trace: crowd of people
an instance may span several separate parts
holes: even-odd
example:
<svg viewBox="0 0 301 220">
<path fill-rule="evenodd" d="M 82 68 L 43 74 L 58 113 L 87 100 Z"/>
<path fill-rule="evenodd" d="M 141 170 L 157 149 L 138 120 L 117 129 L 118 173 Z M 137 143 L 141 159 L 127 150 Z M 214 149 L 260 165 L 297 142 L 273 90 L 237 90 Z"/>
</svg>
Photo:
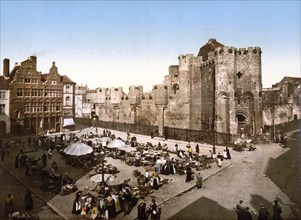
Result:
<svg viewBox="0 0 301 220">
<path fill-rule="evenodd" d="M 237 214 L 237 220 L 252 220 L 254 214 L 252 215 L 248 206 L 244 206 L 243 201 L 244 200 L 240 200 L 235 209 Z M 258 212 L 257 220 L 266 220 L 270 219 L 270 213 L 268 209 L 265 205 L 264 203 L 261 203 Z M 274 203 L 272 209 L 273 209 L 272 218 L 274 220 L 279 220 L 283 219 L 281 215 L 282 214 L 282 210 L 278 202 L 278 200 L 274 200 Z"/>
<path fill-rule="evenodd" d="M 163 184 L 163 180 L 162 175 L 166 176 L 179 174 L 186 175 L 185 182 L 190 182 L 195 179 L 195 184 L 198 189 L 202 188 L 203 182 L 203 178 L 200 171 L 210 168 L 215 162 L 218 167 L 222 167 L 223 160 L 231 160 L 231 155 L 228 147 L 220 151 L 219 147 L 218 152 L 209 150 L 209 156 L 200 154 L 200 145 L 196 144 L 194 150 L 189 141 L 186 146 L 186 150 L 180 149 L 177 142 L 172 149 L 168 147 L 164 140 L 151 147 L 156 147 L 168 153 L 159 154 L 152 158 L 151 163 L 151 169 L 147 168 L 143 177 L 143 187 L 149 187 L 153 190 L 158 190 Z M 157 206 L 155 198 L 148 207 L 143 196 L 137 196 L 131 186 L 124 183 L 119 188 L 110 187 L 99 185 L 101 189 L 98 195 L 92 194 L 86 190 L 76 192 L 75 198 L 72 207 L 72 213 L 94 219 L 110 219 L 121 213 L 128 215 L 137 204 L 137 219 L 142 220 L 150 218 L 153 219 L 160 219 L 161 208 Z M 51 182 L 57 183 L 59 190 L 75 182 L 69 175 L 59 168 L 57 163 L 52 157 L 52 153 L 55 145 L 59 143 L 64 147 L 64 143 L 67 139 L 65 133 L 58 137 L 50 138 L 43 136 L 39 136 L 32 138 L 28 138 L 27 145 L 37 149 L 42 149 L 44 150 L 39 157 L 32 157 L 26 154 L 23 150 L 26 143 L 19 140 L 0 145 L 0 155 L 4 154 L 1 160 L 4 160 L 6 155 L 9 155 L 9 146 L 14 145 L 20 148 L 20 152 L 15 157 L 15 168 L 25 168 L 25 175 L 30 176 L 34 175 L 36 169 L 45 169 L 47 166 L 51 168 L 47 172 Z M 253 219 L 249 207 L 244 207 L 241 203 L 236 206 L 236 211 L 239 219 Z M 13 206 L 14 196 L 10 194 L 5 198 L 5 213 L 10 214 L 14 212 Z M 25 204 L 25 209 L 29 211 L 33 209 L 33 203 L 30 190 L 27 190 L 24 200 Z M 269 211 L 265 212 L 265 207 L 262 207 L 259 212 L 260 219 L 265 219 L 264 216 L 269 216 Z M 49 182 L 45 181 L 41 184 L 41 189 L 49 189 Z M 111 131 L 103 129 L 103 136 L 112 137 Z M 83 138 L 99 137 L 90 132 Z M 282 211 L 276 200 L 274 213 L 277 213 L 276 208 L 280 208 L 280 216 Z M 70 135 L 68 139 L 80 140 L 74 135 Z M 126 141 L 131 142 L 132 138 L 128 132 Z M 132 147 L 137 147 L 137 141 Z M 37 164 L 41 164 L 40 168 Z M 103 147 L 106 147 L 106 143 Z"/>
</svg>

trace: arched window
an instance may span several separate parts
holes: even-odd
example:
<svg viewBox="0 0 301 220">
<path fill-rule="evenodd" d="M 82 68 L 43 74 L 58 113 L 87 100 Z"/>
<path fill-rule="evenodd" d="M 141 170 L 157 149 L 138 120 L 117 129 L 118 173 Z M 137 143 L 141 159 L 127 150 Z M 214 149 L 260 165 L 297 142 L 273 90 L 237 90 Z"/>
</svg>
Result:
<svg viewBox="0 0 301 220">
<path fill-rule="evenodd" d="M 173 91 L 175 95 L 177 92 L 178 89 L 179 91 L 179 85 L 178 84 L 174 84 L 173 87 Z"/>
<path fill-rule="evenodd" d="M 70 86 L 68 85 L 66 85 L 66 93 L 70 93 Z"/>
</svg>

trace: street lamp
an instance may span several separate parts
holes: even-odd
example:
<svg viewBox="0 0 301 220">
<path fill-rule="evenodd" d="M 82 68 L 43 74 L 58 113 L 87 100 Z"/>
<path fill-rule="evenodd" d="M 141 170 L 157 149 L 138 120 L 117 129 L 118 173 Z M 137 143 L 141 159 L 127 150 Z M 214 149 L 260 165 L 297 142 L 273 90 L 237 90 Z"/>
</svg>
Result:
<svg viewBox="0 0 301 220">
<path fill-rule="evenodd" d="M 215 80 L 216 82 L 215 75 L 215 71 L 212 71 L 212 68 L 209 68 L 209 73 L 213 74 L 212 75 L 213 87 L 212 85 L 213 90 L 212 88 L 213 94 L 213 98 L 212 103 L 213 101 L 212 117 L 212 121 L 211 128 L 213 132 L 213 154 L 217 153 L 216 152 L 215 141 L 216 143 L 216 123 L 215 125 L 216 121 L 216 100 L 215 93 L 216 87 L 215 82 L 216 84 Z"/>
<path fill-rule="evenodd" d="M 100 157 L 101 167 L 102 180 L 100 184 L 100 192 L 101 196 L 104 196 L 105 195 L 105 191 L 106 183 L 104 179 L 105 169 L 104 170 L 105 157 L 105 153 L 103 149 L 102 149 L 100 153 Z"/>
</svg>

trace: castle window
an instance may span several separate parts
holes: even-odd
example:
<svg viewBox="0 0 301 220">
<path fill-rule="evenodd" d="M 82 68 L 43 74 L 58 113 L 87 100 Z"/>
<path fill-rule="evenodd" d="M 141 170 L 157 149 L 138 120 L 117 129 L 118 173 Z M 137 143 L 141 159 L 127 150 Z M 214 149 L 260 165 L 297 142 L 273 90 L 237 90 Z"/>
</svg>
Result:
<svg viewBox="0 0 301 220">
<path fill-rule="evenodd" d="M 177 92 L 178 89 L 179 91 L 179 85 L 178 84 L 174 84 L 173 87 L 173 91 L 175 95 Z"/>
<path fill-rule="evenodd" d="M 241 100 L 239 99 L 237 99 L 237 103 L 240 107 Z"/>
<path fill-rule="evenodd" d="M 236 74 L 239 79 L 242 77 L 242 73 L 240 71 Z"/>
</svg>

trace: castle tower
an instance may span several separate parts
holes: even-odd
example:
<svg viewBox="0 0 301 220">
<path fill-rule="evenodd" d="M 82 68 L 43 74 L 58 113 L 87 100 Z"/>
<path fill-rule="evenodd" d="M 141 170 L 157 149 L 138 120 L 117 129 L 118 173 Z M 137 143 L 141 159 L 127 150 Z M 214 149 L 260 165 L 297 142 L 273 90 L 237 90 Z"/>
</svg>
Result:
<svg viewBox="0 0 301 220">
<path fill-rule="evenodd" d="M 237 49 L 233 47 L 220 47 L 215 50 L 216 71 L 215 80 L 216 91 L 215 95 L 216 99 L 216 123 L 218 132 L 235 134 L 250 133 L 256 134 L 259 133 L 262 121 L 261 108 L 261 92 L 262 88 L 261 79 L 261 52 L 260 48 L 243 48 Z"/>
<path fill-rule="evenodd" d="M 164 118 L 164 112 L 168 103 L 168 91 L 167 86 L 163 85 L 154 85 L 153 87 L 153 91 L 155 104 L 158 110 L 158 132 L 160 137 L 163 137 L 164 135 L 164 129 L 165 123 Z"/>
</svg>

